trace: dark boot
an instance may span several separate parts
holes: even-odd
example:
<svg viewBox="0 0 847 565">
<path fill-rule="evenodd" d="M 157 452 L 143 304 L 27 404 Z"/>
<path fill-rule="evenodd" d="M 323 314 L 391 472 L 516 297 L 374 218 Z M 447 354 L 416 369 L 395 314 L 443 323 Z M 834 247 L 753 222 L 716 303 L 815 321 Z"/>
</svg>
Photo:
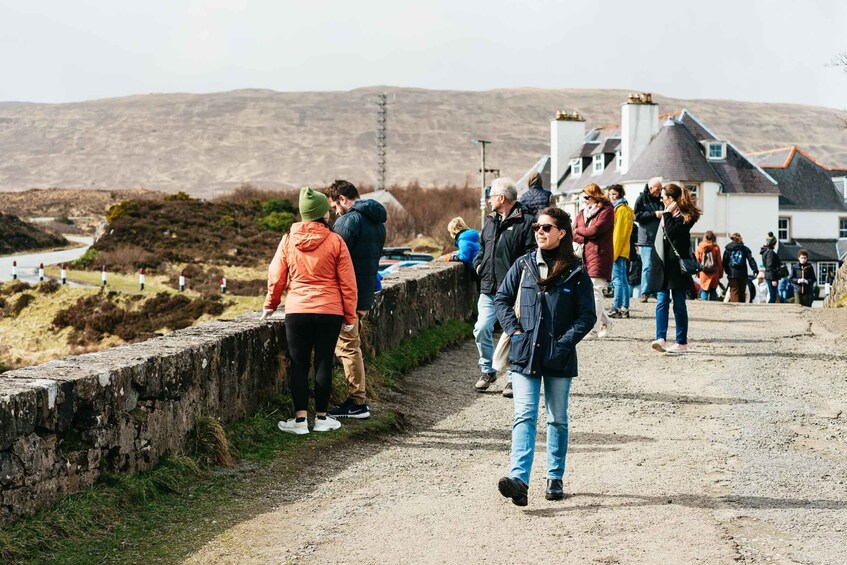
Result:
<svg viewBox="0 0 847 565">
<path fill-rule="evenodd" d="M 511 498 L 513 503 L 518 506 L 527 506 L 528 502 L 527 494 L 528 490 L 528 486 L 520 480 L 507 477 L 502 477 L 498 483 L 498 490 L 505 498 Z"/>
<path fill-rule="evenodd" d="M 545 497 L 548 500 L 561 500 L 564 498 L 563 483 L 562 479 L 547 479 L 547 487 Z"/>
</svg>

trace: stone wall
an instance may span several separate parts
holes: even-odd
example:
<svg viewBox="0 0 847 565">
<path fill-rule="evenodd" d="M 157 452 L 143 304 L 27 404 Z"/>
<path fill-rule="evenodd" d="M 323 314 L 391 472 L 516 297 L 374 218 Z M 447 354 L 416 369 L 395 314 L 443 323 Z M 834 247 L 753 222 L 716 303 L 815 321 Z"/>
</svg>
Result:
<svg viewBox="0 0 847 565">
<path fill-rule="evenodd" d="M 847 261 L 846 259 L 836 273 L 836 274 L 829 296 L 824 299 L 824 307 L 835 307 L 841 304 L 842 306 L 847 296 Z M 823 286 L 822 282 L 818 284 Z"/>
<path fill-rule="evenodd" d="M 284 325 L 280 319 L 259 323 L 257 313 L 234 319 L 203 324 L 138 344 L 118 347 L 96 353 L 68 357 L 37 366 L 0 374 L 0 525 L 54 503 L 59 496 L 92 485 L 103 472 L 135 473 L 153 468 L 164 455 L 181 450 L 197 416 L 212 416 L 226 423 L 245 417 L 285 386 L 286 366 Z M 447 320 L 470 318 L 476 297 L 474 285 L 462 264 L 433 263 L 398 272 L 384 280 L 384 291 L 378 294 L 365 330 L 369 353 L 384 351 L 424 329 Z"/>
</svg>

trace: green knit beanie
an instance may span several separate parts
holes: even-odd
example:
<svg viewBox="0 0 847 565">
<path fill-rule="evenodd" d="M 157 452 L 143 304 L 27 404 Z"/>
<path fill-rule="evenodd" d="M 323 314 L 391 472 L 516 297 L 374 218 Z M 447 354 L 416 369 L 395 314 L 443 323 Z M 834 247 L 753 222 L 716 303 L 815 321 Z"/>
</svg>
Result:
<svg viewBox="0 0 847 565">
<path fill-rule="evenodd" d="M 299 199 L 299 211 L 303 221 L 312 221 L 320 219 L 330 210 L 330 206 L 326 196 L 319 192 L 314 190 L 310 187 L 303 187 L 300 192 Z"/>
</svg>

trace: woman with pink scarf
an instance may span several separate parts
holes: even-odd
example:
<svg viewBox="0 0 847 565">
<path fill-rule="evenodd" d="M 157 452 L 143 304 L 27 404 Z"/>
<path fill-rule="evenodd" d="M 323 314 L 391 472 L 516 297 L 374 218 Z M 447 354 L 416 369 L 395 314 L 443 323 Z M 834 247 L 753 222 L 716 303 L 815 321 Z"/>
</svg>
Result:
<svg viewBox="0 0 847 565">
<path fill-rule="evenodd" d="M 612 324 L 612 320 L 606 311 L 604 304 L 603 291 L 607 286 L 612 275 L 614 250 L 613 245 L 614 209 L 610 201 L 597 184 L 591 183 L 584 188 L 582 195 L 583 208 L 577 213 L 573 237 L 575 243 L 583 244 L 583 260 L 592 282 L 597 320 L 591 335 L 602 338 L 607 336 Z"/>
</svg>

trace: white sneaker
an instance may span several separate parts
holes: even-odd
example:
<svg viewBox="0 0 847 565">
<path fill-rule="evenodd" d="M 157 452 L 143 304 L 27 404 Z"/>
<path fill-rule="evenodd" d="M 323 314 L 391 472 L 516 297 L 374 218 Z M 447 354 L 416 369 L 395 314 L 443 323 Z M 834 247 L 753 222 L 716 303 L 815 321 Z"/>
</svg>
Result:
<svg viewBox="0 0 847 565">
<path fill-rule="evenodd" d="M 335 430 L 339 429 L 342 423 L 331 416 L 327 415 L 325 419 L 315 418 L 315 423 L 313 427 L 313 432 L 323 432 Z"/>
<path fill-rule="evenodd" d="M 679 344 L 676 343 L 666 349 L 666 354 L 676 354 L 674 355 L 682 354 L 686 354 L 688 351 L 687 345 Z"/>
<path fill-rule="evenodd" d="M 665 340 L 661 339 L 657 339 L 651 343 L 651 348 L 659 352 L 667 352 L 667 344 Z"/>
<path fill-rule="evenodd" d="M 597 337 L 599 338 L 603 338 L 607 337 L 609 332 L 611 328 L 611 324 L 609 323 L 603 323 L 599 331 L 597 333 Z"/>
<path fill-rule="evenodd" d="M 283 432 L 298 435 L 304 435 L 309 433 L 308 424 L 305 419 L 301 422 L 297 422 L 295 418 L 293 418 L 286 421 L 278 421 L 278 428 Z"/>
</svg>

